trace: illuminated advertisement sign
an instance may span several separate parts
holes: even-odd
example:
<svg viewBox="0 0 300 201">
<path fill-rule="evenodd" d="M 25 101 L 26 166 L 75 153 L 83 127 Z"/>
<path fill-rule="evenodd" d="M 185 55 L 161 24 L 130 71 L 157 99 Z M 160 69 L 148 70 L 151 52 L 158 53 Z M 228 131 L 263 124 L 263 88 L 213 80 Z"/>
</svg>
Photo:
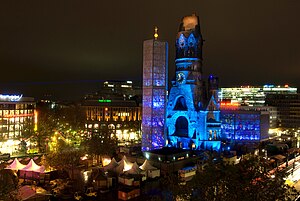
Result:
<svg viewBox="0 0 300 201">
<path fill-rule="evenodd" d="M 33 114 L 16 114 L 14 115 L 5 115 L 2 117 L 6 118 L 10 118 L 23 117 L 27 117 L 35 115 Z"/>
<path fill-rule="evenodd" d="M 110 100 L 100 100 L 102 99 L 98 100 L 98 102 L 103 103 L 110 103 L 112 101 Z"/>
<path fill-rule="evenodd" d="M 6 95 L 0 94 L 0 101 L 19 101 L 22 97 L 22 95 Z"/>
</svg>

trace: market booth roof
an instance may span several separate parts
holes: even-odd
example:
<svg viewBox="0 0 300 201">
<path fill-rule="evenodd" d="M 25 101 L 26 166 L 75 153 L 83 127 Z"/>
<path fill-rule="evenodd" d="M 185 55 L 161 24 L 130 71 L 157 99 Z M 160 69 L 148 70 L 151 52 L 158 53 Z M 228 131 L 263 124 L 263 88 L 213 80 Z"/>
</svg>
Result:
<svg viewBox="0 0 300 201">
<path fill-rule="evenodd" d="M 45 171 L 45 167 L 43 165 L 41 166 L 37 165 L 32 158 L 30 161 L 22 170 L 26 171 L 30 171 L 43 173 Z"/>
<path fill-rule="evenodd" d="M 13 162 L 8 166 L 4 169 L 7 169 L 18 170 L 22 169 L 26 167 L 26 165 L 21 164 L 17 158 L 15 158 Z"/>
</svg>

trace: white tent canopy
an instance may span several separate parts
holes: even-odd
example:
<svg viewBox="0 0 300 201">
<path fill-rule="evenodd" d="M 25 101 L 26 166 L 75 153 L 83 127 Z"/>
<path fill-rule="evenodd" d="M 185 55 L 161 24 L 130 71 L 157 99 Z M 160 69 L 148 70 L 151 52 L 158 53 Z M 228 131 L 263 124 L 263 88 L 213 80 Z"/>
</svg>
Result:
<svg viewBox="0 0 300 201">
<path fill-rule="evenodd" d="M 123 159 L 117 163 L 119 163 L 120 164 L 116 167 L 116 171 L 119 175 L 120 174 L 126 171 L 130 170 L 133 164 L 134 163 L 132 163 L 129 161 L 126 160 L 128 159 L 124 160 Z"/>
<path fill-rule="evenodd" d="M 157 168 L 151 165 L 149 161 L 146 159 L 143 164 L 139 167 L 141 170 L 146 170 L 144 171 L 151 170 L 156 170 Z"/>
<path fill-rule="evenodd" d="M 32 158 L 29 163 L 21 170 L 26 171 L 30 171 L 43 173 L 45 171 L 45 167 L 43 165 L 41 166 L 37 165 Z"/>
<path fill-rule="evenodd" d="M 126 171 L 125 174 L 141 174 L 139 173 L 143 170 L 141 170 L 136 162 L 134 162 L 130 170 Z"/>
<path fill-rule="evenodd" d="M 128 162 L 128 160 L 126 156 L 124 155 L 122 159 L 118 162 L 117 161 L 118 165 L 121 165 L 124 161 Z"/>
<path fill-rule="evenodd" d="M 109 164 L 103 167 L 103 170 L 106 171 L 110 170 L 114 170 L 118 165 L 117 161 L 116 161 L 114 157 Z"/>
<path fill-rule="evenodd" d="M 118 167 L 117 165 L 116 170 L 117 174 L 120 174 L 126 171 L 130 170 L 133 164 L 134 163 L 132 163 L 128 160 L 127 159 L 125 155 L 124 155 L 122 159 L 118 162 Z"/>
<path fill-rule="evenodd" d="M 26 165 L 21 164 L 17 158 L 15 158 L 13 162 L 8 166 L 4 169 L 6 169 L 19 170 L 25 168 Z"/>
<path fill-rule="evenodd" d="M 157 168 L 151 165 L 149 161 L 146 159 L 144 162 L 139 168 L 146 172 L 147 179 L 148 178 L 152 178 L 159 177 L 160 175 L 160 169 Z"/>
<path fill-rule="evenodd" d="M 142 171 L 139 167 L 136 162 L 134 163 L 130 162 L 126 157 L 125 154 L 122 159 L 118 162 L 114 159 L 116 158 L 112 158 L 111 162 L 106 166 L 103 167 L 103 169 L 104 171 L 111 170 L 117 173 L 118 174 L 123 174 L 121 173 L 126 172 L 131 171 L 128 173 L 133 174 L 138 174 Z"/>
</svg>

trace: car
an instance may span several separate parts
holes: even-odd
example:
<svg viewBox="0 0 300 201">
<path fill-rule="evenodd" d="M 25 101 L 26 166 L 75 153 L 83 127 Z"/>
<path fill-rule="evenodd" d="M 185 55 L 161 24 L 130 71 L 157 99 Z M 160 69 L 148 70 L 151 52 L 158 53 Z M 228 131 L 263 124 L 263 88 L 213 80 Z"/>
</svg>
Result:
<svg viewBox="0 0 300 201">
<path fill-rule="evenodd" d="M 74 199 L 78 201 L 80 201 L 84 198 L 78 193 L 80 192 L 75 192 L 74 195 Z"/>
<path fill-rule="evenodd" d="M 93 187 L 88 187 L 90 188 L 87 188 L 85 195 L 88 197 L 97 197 L 97 193 L 98 192 L 94 191 Z"/>
</svg>

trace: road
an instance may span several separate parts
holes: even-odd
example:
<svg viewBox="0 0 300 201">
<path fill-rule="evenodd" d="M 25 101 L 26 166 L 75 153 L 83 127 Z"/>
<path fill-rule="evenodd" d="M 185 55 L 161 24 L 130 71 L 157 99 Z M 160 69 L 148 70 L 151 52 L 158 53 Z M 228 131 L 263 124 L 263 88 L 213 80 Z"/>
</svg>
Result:
<svg viewBox="0 0 300 201">
<path fill-rule="evenodd" d="M 297 181 L 294 185 L 295 189 L 298 191 L 300 191 L 300 181 Z"/>
<path fill-rule="evenodd" d="M 291 165 L 286 169 L 288 169 L 287 172 L 289 174 L 287 178 L 287 183 L 293 185 L 296 189 L 296 190 L 300 192 L 300 162 L 298 161 L 297 161 L 293 164 L 295 165 Z"/>
</svg>

